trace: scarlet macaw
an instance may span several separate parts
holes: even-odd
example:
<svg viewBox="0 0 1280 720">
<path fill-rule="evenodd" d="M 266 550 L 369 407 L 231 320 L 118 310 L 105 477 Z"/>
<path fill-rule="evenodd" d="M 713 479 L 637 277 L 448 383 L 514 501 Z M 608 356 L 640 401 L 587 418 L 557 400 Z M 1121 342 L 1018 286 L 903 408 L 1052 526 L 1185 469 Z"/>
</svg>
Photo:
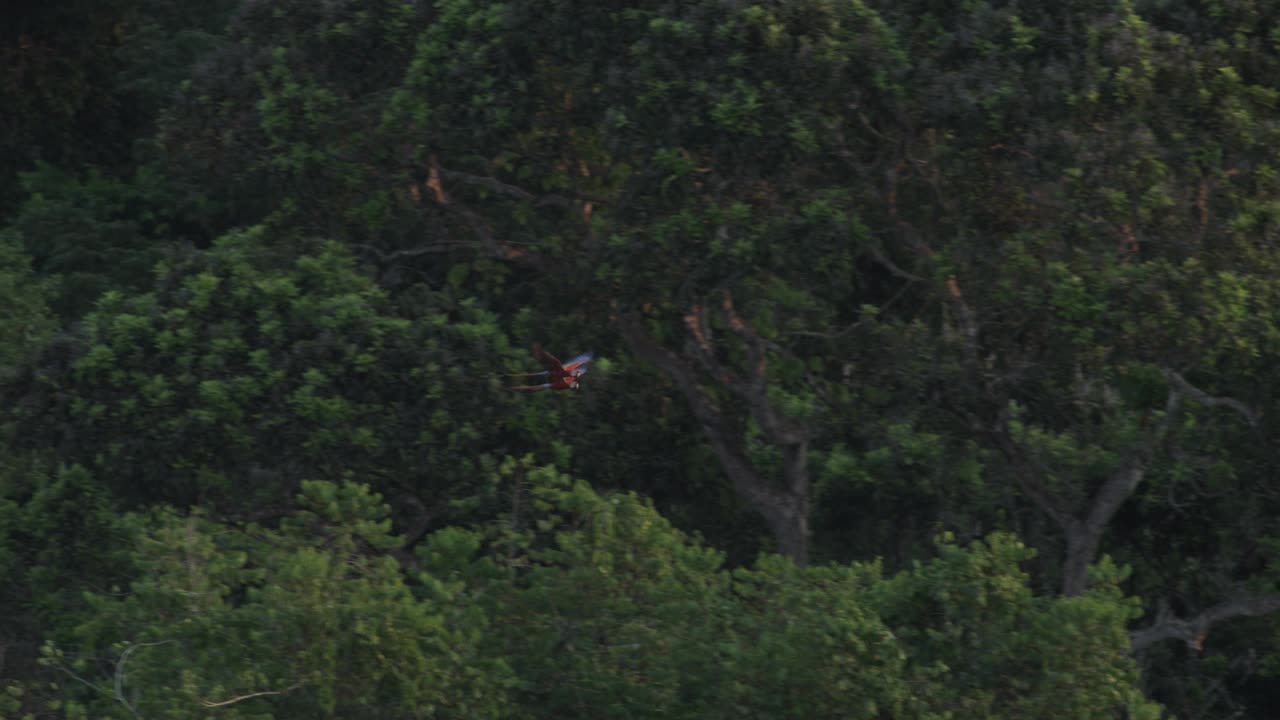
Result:
<svg viewBox="0 0 1280 720">
<path fill-rule="evenodd" d="M 556 358 L 545 351 L 540 344 L 534 344 L 533 349 L 533 356 L 547 369 L 541 372 L 518 374 L 512 376 L 546 376 L 549 382 L 538 385 L 514 386 L 509 389 L 522 390 L 536 390 L 549 389 L 556 390 L 579 389 L 579 379 L 587 370 L 586 364 L 593 359 L 594 353 L 588 352 L 578 356 L 563 364 Z"/>
</svg>

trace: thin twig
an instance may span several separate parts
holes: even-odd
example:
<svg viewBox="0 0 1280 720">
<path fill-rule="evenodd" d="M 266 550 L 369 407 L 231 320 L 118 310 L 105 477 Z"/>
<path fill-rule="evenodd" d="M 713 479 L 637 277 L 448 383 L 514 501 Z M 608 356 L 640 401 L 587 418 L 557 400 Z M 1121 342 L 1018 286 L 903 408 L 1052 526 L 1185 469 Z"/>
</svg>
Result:
<svg viewBox="0 0 1280 720">
<path fill-rule="evenodd" d="M 164 645 L 173 641 L 165 640 L 156 642 L 132 644 L 123 651 L 116 665 L 114 680 L 114 697 L 122 704 L 137 718 L 142 718 L 134 707 L 124 697 L 123 687 L 125 670 L 125 666 L 129 658 L 138 648 Z"/>
<path fill-rule="evenodd" d="M 215 702 L 207 700 L 201 700 L 202 705 L 209 708 L 214 708 L 223 707 L 251 699 L 264 696 L 272 696 L 285 694 L 294 690 L 306 684 L 307 680 L 302 680 L 282 690 L 276 691 L 261 691 L 238 696 L 222 701 Z"/>
</svg>

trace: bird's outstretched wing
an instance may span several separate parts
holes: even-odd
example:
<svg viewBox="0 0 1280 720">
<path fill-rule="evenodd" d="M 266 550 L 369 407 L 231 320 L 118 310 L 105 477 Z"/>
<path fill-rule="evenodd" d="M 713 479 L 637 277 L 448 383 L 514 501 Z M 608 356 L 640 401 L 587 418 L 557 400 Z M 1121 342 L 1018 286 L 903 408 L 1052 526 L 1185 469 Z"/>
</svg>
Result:
<svg viewBox="0 0 1280 720">
<path fill-rule="evenodd" d="M 572 359 L 563 365 L 564 370 L 572 374 L 580 374 L 573 371 L 580 369 L 585 372 L 585 364 L 591 361 L 594 357 L 594 352 L 586 352 Z"/>
<path fill-rule="evenodd" d="M 563 371 L 563 367 L 559 360 L 544 350 L 540 344 L 535 343 L 533 347 L 533 355 L 548 371 L 552 372 Z"/>
</svg>

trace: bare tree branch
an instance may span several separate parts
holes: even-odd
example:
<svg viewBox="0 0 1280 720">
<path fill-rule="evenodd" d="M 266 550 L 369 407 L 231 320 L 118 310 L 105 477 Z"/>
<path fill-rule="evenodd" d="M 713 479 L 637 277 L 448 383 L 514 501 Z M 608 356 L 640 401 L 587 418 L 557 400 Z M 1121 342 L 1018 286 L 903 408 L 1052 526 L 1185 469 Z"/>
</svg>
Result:
<svg viewBox="0 0 1280 720">
<path fill-rule="evenodd" d="M 1085 523 L 1092 529 L 1102 530 L 1136 488 L 1157 448 L 1167 435 L 1174 421 L 1183 398 L 1182 391 L 1172 387 L 1168 393 L 1163 417 L 1156 428 L 1138 448 L 1134 450 L 1122 465 L 1094 495 Z"/>
<path fill-rule="evenodd" d="M 136 717 L 141 717 L 137 711 L 124 696 L 124 687 L 125 667 L 130 656 L 139 648 L 164 645 L 173 641 L 166 640 L 154 642 L 131 644 L 123 651 L 116 664 L 114 676 L 114 698 L 123 705 Z"/>
<path fill-rule="evenodd" d="M 439 502 L 435 508 L 429 508 L 415 495 L 409 492 L 403 492 L 398 496 L 404 504 L 412 507 L 414 511 L 412 522 L 403 530 L 403 541 L 399 549 L 409 553 L 430 531 L 434 522 L 443 511 Z"/>
<path fill-rule="evenodd" d="M 1065 532 L 1067 548 L 1063 571 L 1062 591 L 1065 596 L 1081 595 L 1086 589 L 1088 566 L 1096 557 L 1103 535 L 1111 520 L 1140 484 L 1159 444 L 1164 440 L 1172 426 L 1183 399 L 1183 391 L 1174 385 L 1169 390 L 1163 419 L 1103 483 L 1089 500 L 1083 515 L 1079 515 L 1069 502 L 1052 491 L 1039 479 L 1051 476 L 1050 470 L 1015 439 L 1009 427 L 1007 410 L 1002 410 L 995 429 L 995 435 L 1004 452 L 1020 469 L 1017 479 L 1025 494 Z"/>
<path fill-rule="evenodd" d="M 1251 427 L 1257 427 L 1260 421 L 1259 414 L 1240 401 L 1229 397 L 1215 397 L 1208 394 L 1192 385 L 1173 369 L 1165 368 L 1163 373 L 1167 380 L 1185 394 L 1196 401 L 1208 407 L 1226 407 L 1237 412 Z"/>
<path fill-rule="evenodd" d="M 1169 389 L 1163 418 L 1159 424 L 1137 448 L 1133 449 L 1117 470 L 1105 481 L 1092 498 L 1085 516 L 1072 522 L 1067 532 L 1067 553 L 1063 574 L 1063 594 L 1069 596 L 1081 595 L 1087 589 L 1087 568 L 1096 556 L 1104 533 L 1113 517 L 1141 483 L 1157 448 L 1167 435 L 1174 421 L 1183 399 L 1183 391 L 1176 386 Z"/>
<path fill-rule="evenodd" d="M 1082 594 L 1086 588 L 1088 564 L 1096 557 L 1102 536 L 1113 517 L 1141 483 L 1158 446 L 1168 436 L 1183 401 L 1188 396 L 1209 407 L 1227 407 L 1236 411 L 1252 426 L 1257 426 L 1258 416 L 1239 400 L 1211 396 L 1196 388 L 1174 371 L 1166 368 L 1163 373 L 1170 384 L 1163 419 L 1140 446 L 1132 451 L 1129 456 L 1094 495 L 1084 518 L 1072 524 L 1067 533 L 1068 553 L 1064 568 L 1063 593 L 1068 596 Z"/>
<path fill-rule="evenodd" d="M 875 248 L 871 248 L 868 253 L 873 260 L 890 272 L 890 274 L 909 283 L 923 282 L 924 279 L 902 269 L 885 255 Z"/>
<path fill-rule="evenodd" d="M 1051 472 L 1047 466 L 1032 454 L 1028 452 L 1014 439 L 1008 424 L 1007 409 L 1001 411 L 994 433 L 996 439 L 1007 459 L 1011 461 L 1017 469 L 1016 481 L 1032 502 L 1065 531 L 1070 528 L 1075 519 L 1070 505 L 1045 485 L 1040 478 L 1050 478 Z"/>
<path fill-rule="evenodd" d="M 1212 607 L 1189 620 L 1174 618 L 1161 618 L 1153 626 L 1130 633 L 1131 647 L 1134 652 L 1139 652 L 1165 640 L 1174 639 L 1183 640 L 1189 648 L 1199 652 L 1208 633 L 1215 624 L 1240 617 L 1254 617 L 1280 611 L 1280 592 L 1258 597 L 1229 600 Z"/>
<path fill-rule="evenodd" d="M 807 447 L 804 443 L 784 448 L 786 483 L 784 487 L 761 475 L 749 460 L 740 433 L 731 428 L 721 410 L 701 386 L 697 371 L 686 360 L 660 345 L 642 326 L 642 321 L 636 314 L 620 314 L 616 322 L 621 334 L 636 355 L 652 363 L 672 380 L 682 392 L 739 496 L 764 517 L 777 541 L 779 552 L 801 565 L 807 563 L 809 496 L 805 468 Z M 737 392 L 736 383 L 730 381 L 729 387 Z"/>
<path fill-rule="evenodd" d="M 1256 427 L 1259 421 L 1258 414 L 1239 401 L 1232 398 L 1210 396 L 1192 385 L 1176 372 L 1166 368 L 1163 372 L 1169 386 L 1163 418 L 1127 456 L 1120 465 L 1093 494 L 1081 516 L 1071 505 L 1048 489 L 1037 477 L 1049 477 L 1050 471 L 1014 439 L 1003 410 L 995 433 L 1006 455 L 1023 468 L 1017 479 L 1027 496 L 1065 531 L 1067 548 L 1063 571 L 1062 592 L 1068 596 L 1080 595 L 1086 590 L 1088 566 L 1096 557 L 1105 531 L 1116 514 L 1141 483 L 1160 445 L 1168 437 L 1184 400 L 1189 397 L 1209 407 L 1226 407 L 1237 412 L 1251 425 Z"/>
<path fill-rule="evenodd" d="M 539 255 L 530 252 L 512 242 L 496 237 L 487 221 L 478 213 L 451 195 L 441 182 L 442 177 L 462 177 L 439 166 L 436 156 L 432 154 L 427 165 L 427 178 L 423 184 L 433 201 L 440 207 L 462 219 L 492 256 L 499 259 L 518 263 L 539 270 L 545 270 L 545 263 Z M 377 252 L 383 260 L 434 252 L 437 245 L 430 245 L 385 255 Z M 410 190 L 415 202 L 422 202 L 423 194 L 415 183 Z M 507 186 L 493 179 L 487 179 L 498 185 L 519 193 L 526 192 L 512 186 Z M 464 176 L 479 181 L 487 180 L 474 176 Z"/>
<path fill-rule="evenodd" d="M 778 413 L 768 398 L 766 342 L 736 312 L 729 291 L 722 292 L 722 311 L 729 327 L 742 341 L 746 350 L 748 367 L 748 379 L 744 382 L 734 383 L 729 388 L 748 403 L 752 416 L 773 443 L 784 446 L 807 444 L 808 439 L 806 431 L 794 422 Z"/>
<path fill-rule="evenodd" d="M 703 306 L 695 303 L 684 316 L 683 321 L 690 336 L 690 348 L 695 358 L 707 373 L 718 381 L 729 387 L 733 382 L 733 377 L 716 358 L 713 342 L 713 337 L 707 317 L 707 309 Z"/>
<path fill-rule="evenodd" d="M 261 691 L 233 697 L 223 701 L 216 702 L 208 700 L 201 700 L 201 704 L 208 708 L 217 708 L 227 706 L 258 697 L 281 695 L 292 691 L 306 684 L 307 680 L 302 680 L 282 690 L 274 691 Z"/>
<path fill-rule="evenodd" d="M 70 677 L 74 680 L 91 689 L 104 695 L 111 697 L 115 697 L 112 693 L 82 677 L 71 669 L 59 661 L 60 662 L 53 662 L 51 666 Z"/>
<path fill-rule="evenodd" d="M 978 325 L 975 313 L 965 299 L 955 275 L 950 275 L 946 281 L 948 302 L 952 305 L 957 317 L 964 340 L 964 350 L 966 362 L 971 371 L 975 376 L 979 375 L 978 348 Z"/>
<path fill-rule="evenodd" d="M 576 202 L 584 201 L 594 203 L 608 203 L 609 199 L 595 194 L 575 192 L 568 197 L 558 194 L 549 194 L 539 195 L 514 185 L 503 182 L 493 177 L 475 175 L 446 169 L 437 165 L 439 175 L 446 179 L 474 186 L 488 188 L 496 193 L 517 199 L 531 202 L 536 206 L 549 206 L 573 208 Z"/>
</svg>

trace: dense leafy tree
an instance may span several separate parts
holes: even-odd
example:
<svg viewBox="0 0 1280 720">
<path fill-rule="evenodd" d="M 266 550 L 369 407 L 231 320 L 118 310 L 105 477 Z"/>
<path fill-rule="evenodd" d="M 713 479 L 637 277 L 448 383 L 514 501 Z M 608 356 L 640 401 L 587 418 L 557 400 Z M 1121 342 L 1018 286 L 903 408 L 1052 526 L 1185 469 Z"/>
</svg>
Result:
<svg viewBox="0 0 1280 720">
<path fill-rule="evenodd" d="M 89 594 L 94 615 L 42 655 L 67 716 L 385 717 L 563 717 L 603 713 L 642 717 L 1025 717 L 1028 712 L 1086 719 L 1125 710 L 1133 717 L 1156 717 L 1137 691 L 1123 626 L 1133 607 L 1113 589 L 1079 598 L 1035 598 L 1017 566 L 1029 553 L 1021 544 L 1000 535 L 965 549 L 951 545 L 929 563 L 886 580 L 877 564 L 802 568 L 775 556 L 732 572 L 721 568 L 722 554 L 690 542 L 635 496 L 604 497 L 545 468 L 529 471 L 530 505 L 487 531 L 441 530 L 419 550 L 422 569 L 406 575 L 387 553 L 398 545 L 379 499 L 359 484 L 306 483 L 293 513 L 276 528 L 219 525 L 201 515 L 152 514 L 134 553 L 139 575 L 126 592 Z"/>
<path fill-rule="evenodd" d="M 46 164 L 23 176 L 22 186 L 28 197 L 5 232 L 27 250 L 42 277 L 57 278 L 57 294 L 49 299 L 54 310 L 64 319 L 77 319 L 92 308 L 97 298 L 107 291 L 141 291 L 148 286 L 154 266 L 164 248 L 155 237 L 167 229 L 165 212 L 157 209 L 173 199 L 155 175 L 143 172 L 131 181 L 113 180 L 97 170 L 89 170 L 85 178 Z"/>
<path fill-rule="evenodd" d="M 114 134 L 101 128 L 123 120 L 111 91 L 114 64 L 112 54 L 122 44 L 124 23 L 138 5 L 138 0 L 64 3 L 15 2 L 9 6 L 0 40 L 4 61 L 0 65 L 0 100 L 7 109 L 0 123 L 0 214 L 5 213 L 20 199 L 15 173 L 29 169 L 38 159 L 75 164 L 93 160 L 114 160 L 121 147 L 117 144 L 95 145 L 94 140 L 104 140 Z"/>
<path fill-rule="evenodd" d="M 107 489 L 80 466 L 51 468 L 9 457 L 0 469 L 0 567 L 8 580 L 0 591 L 0 645 L 3 649 L 3 669 L 6 677 L 30 677 L 35 669 L 40 644 L 54 628 L 70 628 L 94 614 L 82 595 L 87 591 L 103 592 L 126 581 L 136 570 L 129 558 L 129 546 L 139 531 L 131 519 L 123 516 Z"/>
<path fill-rule="evenodd" d="M 1275 434 L 1278 338 L 1275 174 L 1278 12 L 1252 2 L 1074 2 L 1032 7 L 1009 2 L 649 1 L 596 4 L 482 0 L 240 3 L 223 43 L 216 36 L 228 2 L 195 16 L 144 1 L 104 4 L 54 40 L 29 43 L 57 12 L 43 9 L 18 29 L 19 67 L 111 26 L 109 42 L 52 54 L 74 69 L 110 53 L 82 79 L 24 98 L 2 142 L 48 130 L 7 181 L 24 200 L 4 227 L 0 284 L 20 300 L 0 332 L 19 341 L 1 360 L 10 491 L 0 562 L 77 569 L 61 559 L 32 560 L 33 539 L 71 486 L 106 488 L 103 506 L 204 502 L 214 518 L 282 518 L 303 480 L 360 477 L 391 501 L 401 563 L 452 567 L 494 626 L 480 643 L 489 657 L 512 659 L 512 706 L 584 715 L 602 706 L 636 714 L 941 713 L 977 717 L 1148 712 L 1130 692 L 1074 694 L 1074 684 L 1132 686 L 1124 643 L 1144 662 L 1146 688 L 1180 716 L 1225 717 L 1274 704 L 1264 679 L 1277 665 Z M 519 347 L 535 340 L 566 354 L 593 348 L 603 357 L 573 397 L 502 394 L 498 373 L 528 369 Z M 683 542 L 645 505 L 551 482 L 543 462 L 607 488 L 635 489 L 726 556 Z M 92 95 L 140 117 L 145 143 L 120 128 L 75 132 Z M 427 531 L 505 514 L 510 527 L 437 532 L 430 559 L 410 553 Z M 735 668 L 739 688 L 710 675 L 715 666 Z M 775 549 L 809 570 L 754 556 Z M 930 542 L 942 530 L 967 549 Z M 101 134 L 104 155 L 82 152 Z"/>
<path fill-rule="evenodd" d="M 39 162 L 54 164 L 74 174 L 88 164 L 110 172 L 127 168 L 134 162 L 134 143 L 155 129 L 157 116 L 201 54 L 216 46 L 230 10 L 237 4 L 235 0 L 193 3 L 162 0 L 111 0 L 107 2 L 40 3 L 23 0 L 10 3 L 0 38 L 0 98 L 7 111 L 0 121 L 0 218 L 19 206 L 24 196 L 17 173 L 33 170 Z"/>
<path fill-rule="evenodd" d="M 503 358 L 513 352 L 489 313 L 446 290 L 394 302 L 355 266 L 349 255 L 334 244 L 321 244 L 295 261 L 288 252 L 268 248 L 262 229 L 226 236 L 210 251 L 175 257 L 159 267 L 155 292 L 134 296 L 110 291 L 84 320 L 83 332 L 55 347 L 26 380 L 20 436 L 28 447 L 90 466 L 126 503 L 205 503 L 231 513 L 271 514 L 306 478 L 338 479 L 353 471 L 372 478 L 418 522 L 437 522 L 449 509 L 449 500 L 462 500 L 491 481 L 497 451 L 541 439 L 535 409 L 522 420 L 500 421 L 510 402 L 498 399 Z"/>
<path fill-rule="evenodd" d="M 16 32 L 0 82 L 0 95 L 9 109 L 0 131 L 5 159 L 0 170 L 0 224 L 26 248 L 41 275 L 62 278 L 53 306 L 65 320 L 79 318 L 106 289 L 144 288 L 151 267 L 164 246 L 208 241 L 210 208 L 203 192 L 175 181 L 161 147 L 153 139 L 161 114 L 196 60 L 216 47 L 234 0 L 178 4 L 165 0 L 130 0 L 106 3 L 34 5 L 15 11 L 18 22 L 5 30 Z"/>
<path fill-rule="evenodd" d="M 139 574 L 126 593 L 94 593 L 88 598 L 98 612 L 76 629 L 67 644 L 45 647 L 44 660 L 66 689 L 64 707 L 68 716 L 219 717 L 254 718 L 275 717 L 493 717 L 501 714 L 506 673 L 502 661 L 477 657 L 476 646 L 484 630 L 475 613 L 452 601 L 458 587 L 432 581 L 424 585 L 425 598 L 412 591 L 396 560 L 384 553 L 400 542 L 391 534 L 385 506 L 362 485 L 304 483 L 296 512 L 276 529 L 219 526 L 198 515 L 155 514 L 135 553 Z"/>
<path fill-rule="evenodd" d="M 1115 572 L 1084 598 L 1035 597 L 1018 565 L 1034 553 L 1006 535 L 963 548 L 945 544 L 939 558 L 886 579 L 878 563 L 800 568 L 775 556 L 763 556 L 752 568 L 722 569 L 722 555 L 683 538 L 646 503 L 629 496 L 604 497 L 543 468 L 529 473 L 530 497 L 489 534 L 450 529 L 432 535 L 419 554 L 432 573 L 464 582 L 468 598 L 494 617 L 489 644 L 522 679 L 520 694 L 531 716 L 562 717 L 602 712 L 641 717 L 1019 717 L 1043 712 L 1055 717 L 1100 717 L 1126 707 L 1133 717 L 1159 716 L 1132 686 L 1136 677 L 1123 627 L 1137 608 L 1115 588 Z"/>
<path fill-rule="evenodd" d="M 22 250 L 21 246 L 7 234 L 0 234 L 0 295 L 6 299 L 6 311 L 0 319 L 0 381 L 10 380 L 26 362 L 29 354 L 34 352 L 52 333 L 56 326 L 48 304 L 54 289 L 51 281 L 32 272 L 30 258 Z"/>
</svg>

